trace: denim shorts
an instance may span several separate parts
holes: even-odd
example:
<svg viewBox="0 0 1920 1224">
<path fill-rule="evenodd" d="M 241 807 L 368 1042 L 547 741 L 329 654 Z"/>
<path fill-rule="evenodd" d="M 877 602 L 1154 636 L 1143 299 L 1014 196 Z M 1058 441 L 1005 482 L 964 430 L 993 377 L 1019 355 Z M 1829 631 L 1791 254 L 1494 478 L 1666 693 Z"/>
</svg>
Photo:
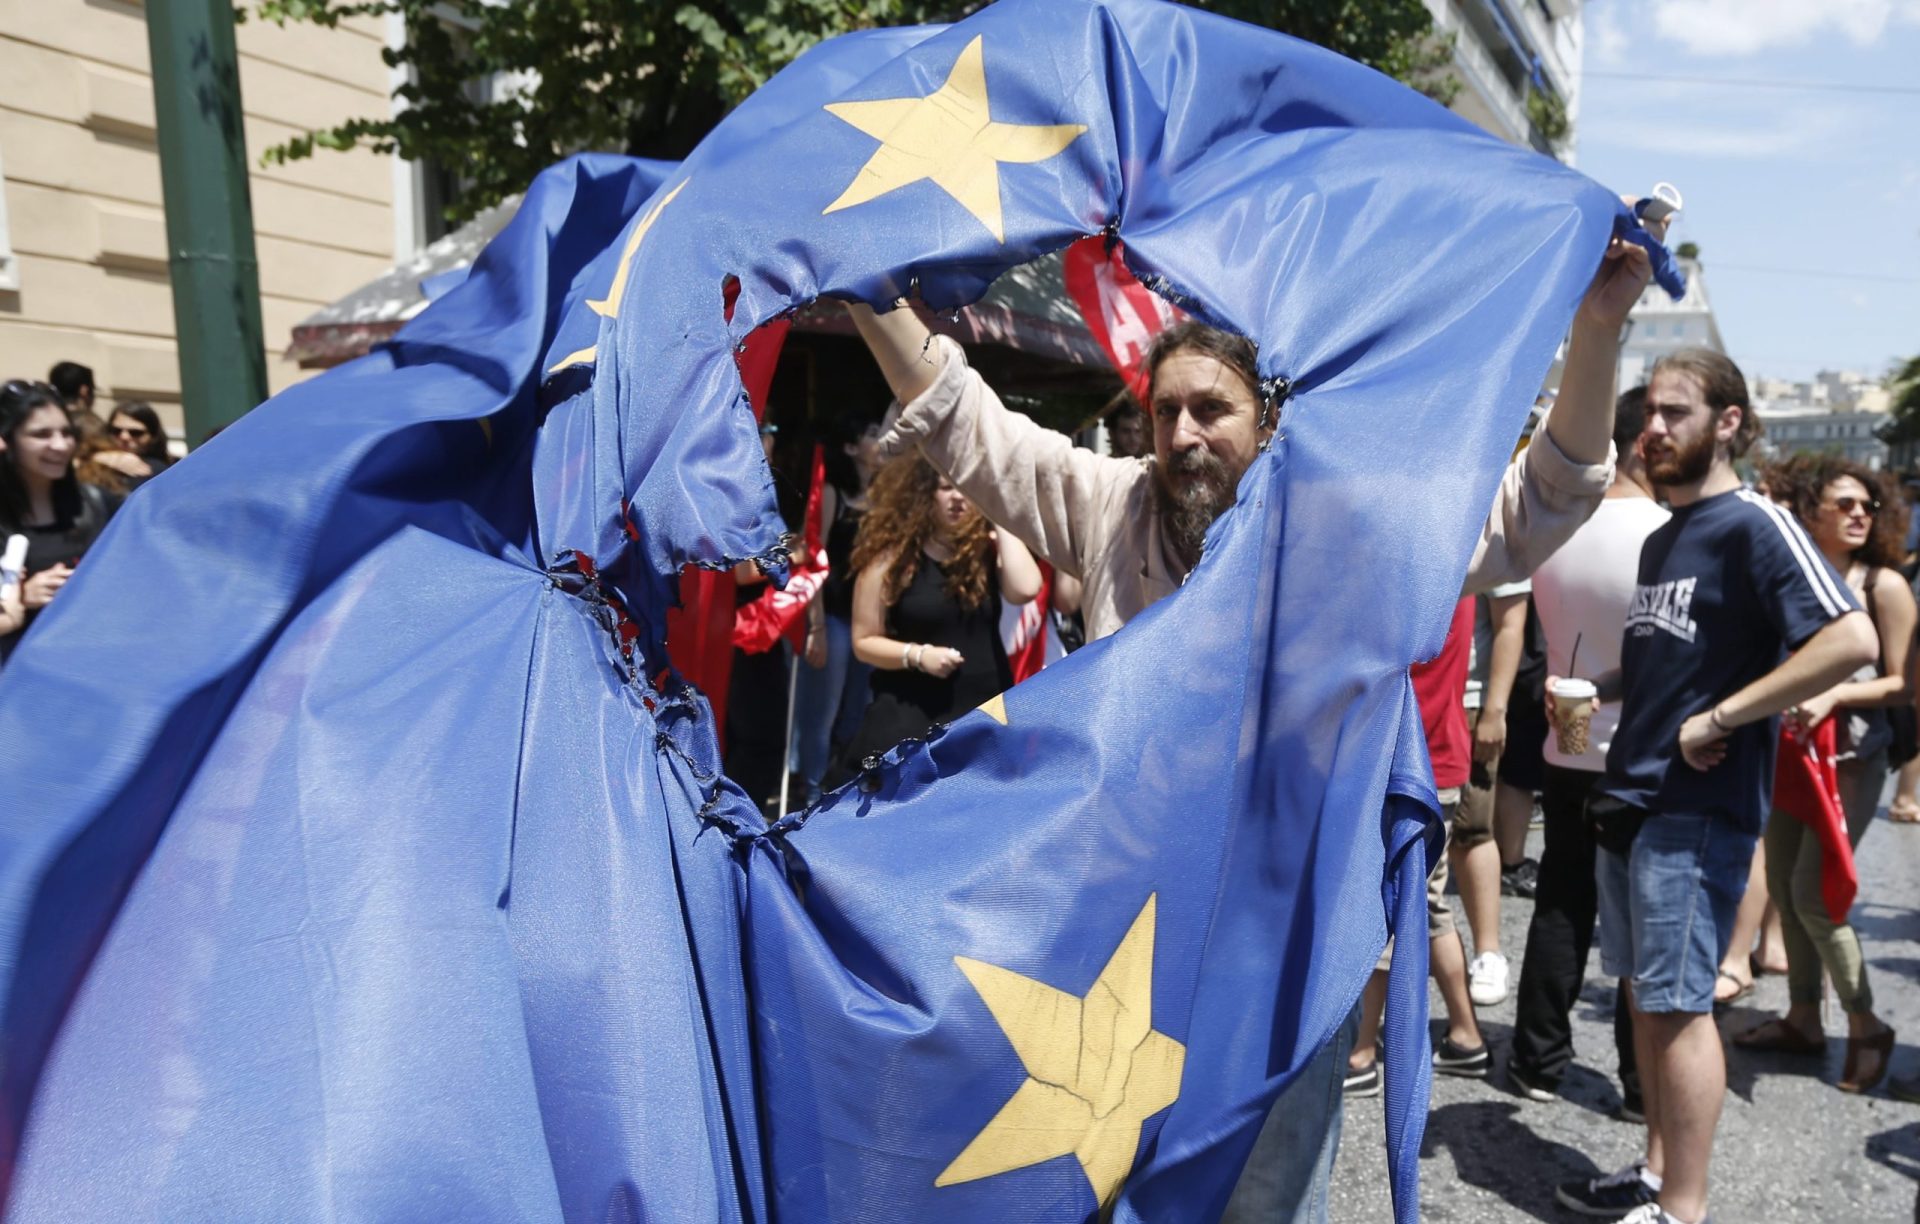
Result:
<svg viewBox="0 0 1920 1224">
<path fill-rule="evenodd" d="M 1632 980 L 1636 1009 L 1650 1013 L 1711 1013 L 1717 971 L 1729 945 L 1737 908 L 1746 888 L 1757 836 L 1737 829 L 1724 819 L 1692 814 L 1650 814 L 1625 857 L 1599 848 L 1596 858 L 1602 970 L 1609 976 Z"/>
</svg>

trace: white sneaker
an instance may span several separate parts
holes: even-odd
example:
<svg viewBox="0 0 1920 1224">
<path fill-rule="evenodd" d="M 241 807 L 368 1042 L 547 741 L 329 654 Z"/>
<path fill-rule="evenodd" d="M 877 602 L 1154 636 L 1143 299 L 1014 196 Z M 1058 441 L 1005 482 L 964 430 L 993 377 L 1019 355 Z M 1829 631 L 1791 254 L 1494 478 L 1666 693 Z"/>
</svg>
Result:
<svg viewBox="0 0 1920 1224">
<path fill-rule="evenodd" d="M 1475 955 L 1469 966 L 1469 992 L 1472 1002 L 1478 1006 L 1495 1006 L 1504 1001 L 1508 993 L 1509 964 L 1507 959 L 1501 952 L 1489 951 Z"/>
</svg>

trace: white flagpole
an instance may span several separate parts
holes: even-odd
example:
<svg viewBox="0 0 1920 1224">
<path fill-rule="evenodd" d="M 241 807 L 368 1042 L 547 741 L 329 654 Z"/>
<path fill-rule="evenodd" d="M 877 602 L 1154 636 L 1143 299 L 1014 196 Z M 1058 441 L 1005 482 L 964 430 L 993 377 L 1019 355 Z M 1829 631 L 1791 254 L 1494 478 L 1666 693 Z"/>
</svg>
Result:
<svg viewBox="0 0 1920 1224">
<path fill-rule="evenodd" d="M 781 762 L 781 782 L 780 786 L 778 816 L 783 818 L 788 812 L 797 692 L 797 681 L 800 662 L 800 652 L 793 650 L 790 663 L 788 696 L 786 718 L 786 731 Z"/>
</svg>

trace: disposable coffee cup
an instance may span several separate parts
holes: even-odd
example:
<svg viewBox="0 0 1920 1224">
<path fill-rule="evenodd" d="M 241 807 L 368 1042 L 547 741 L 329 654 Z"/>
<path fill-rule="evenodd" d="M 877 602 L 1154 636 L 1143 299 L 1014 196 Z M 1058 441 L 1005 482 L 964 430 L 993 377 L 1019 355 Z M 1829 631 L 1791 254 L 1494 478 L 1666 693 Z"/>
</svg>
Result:
<svg viewBox="0 0 1920 1224">
<path fill-rule="evenodd" d="M 1557 678 L 1549 688 L 1553 707 L 1553 720 L 1557 746 L 1560 753 L 1567 756 L 1582 756 L 1588 751 L 1590 726 L 1598 690 L 1591 681 L 1577 678 Z"/>
</svg>

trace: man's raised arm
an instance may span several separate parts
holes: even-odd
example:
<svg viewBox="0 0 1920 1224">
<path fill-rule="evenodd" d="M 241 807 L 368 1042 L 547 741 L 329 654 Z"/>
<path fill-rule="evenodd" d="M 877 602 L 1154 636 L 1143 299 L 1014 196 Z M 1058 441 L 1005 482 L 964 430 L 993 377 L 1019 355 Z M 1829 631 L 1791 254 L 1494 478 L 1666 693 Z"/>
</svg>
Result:
<svg viewBox="0 0 1920 1224">
<path fill-rule="evenodd" d="M 1651 276 L 1651 262 L 1643 247 L 1615 239 L 1610 245 L 1574 319 L 1560 389 L 1541 434 L 1505 475 L 1470 563 L 1463 594 L 1475 594 L 1527 577 L 1590 517 L 1611 481 L 1615 375 L 1621 330 Z"/>
<path fill-rule="evenodd" d="M 994 523 L 1011 531 L 1038 555 L 1072 576 L 1084 574 L 1089 531 L 1110 495 L 1138 475 L 1139 462 L 1103 458 L 1076 446 L 1066 437 L 1006 408 L 969 365 L 957 343 L 934 336 L 913 311 L 903 305 L 881 316 L 863 304 L 849 302 L 848 309 L 901 407 L 888 417 L 879 444 L 887 459 L 917 448 Z"/>
<path fill-rule="evenodd" d="M 859 333 L 872 353 L 895 399 L 902 405 L 910 403 L 932 386 L 940 370 L 940 354 L 932 342 L 931 332 L 915 312 L 903 304 L 884 315 L 878 314 L 864 303 L 850 302 L 846 307 Z"/>
</svg>

